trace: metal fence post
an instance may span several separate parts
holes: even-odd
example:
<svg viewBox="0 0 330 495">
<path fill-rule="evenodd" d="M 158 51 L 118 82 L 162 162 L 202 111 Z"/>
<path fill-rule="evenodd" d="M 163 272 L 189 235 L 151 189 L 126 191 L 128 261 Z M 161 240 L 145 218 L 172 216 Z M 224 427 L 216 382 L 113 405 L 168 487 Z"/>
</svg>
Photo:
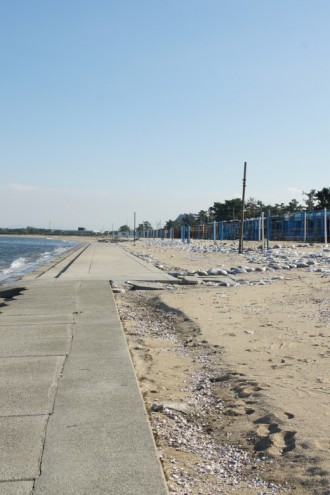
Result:
<svg viewBox="0 0 330 495">
<path fill-rule="evenodd" d="M 267 229 L 267 252 L 269 249 L 270 232 L 270 211 L 271 210 L 267 209 L 266 226 L 267 226 L 266 231 Z"/>
<path fill-rule="evenodd" d="M 327 210 L 328 209 L 324 208 L 324 233 L 325 247 L 328 247 L 327 238 Z"/>
</svg>

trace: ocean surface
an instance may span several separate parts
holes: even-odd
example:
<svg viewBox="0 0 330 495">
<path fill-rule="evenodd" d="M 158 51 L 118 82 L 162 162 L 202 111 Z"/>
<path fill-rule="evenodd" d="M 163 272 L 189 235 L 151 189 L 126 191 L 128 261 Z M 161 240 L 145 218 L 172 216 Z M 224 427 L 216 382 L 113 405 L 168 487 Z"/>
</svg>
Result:
<svg viewBox="0 0 330 495">
<path fill-rule="evenodd" d="M 0 285 L 9 283 L 19 279 L 26 274 L 34 270 L 41 265 L 49 263 L 56 258 L 75 246 L 79 246 L 78 242 L 48 238 L 5 237 L 0 236 Z"/>
</svg>

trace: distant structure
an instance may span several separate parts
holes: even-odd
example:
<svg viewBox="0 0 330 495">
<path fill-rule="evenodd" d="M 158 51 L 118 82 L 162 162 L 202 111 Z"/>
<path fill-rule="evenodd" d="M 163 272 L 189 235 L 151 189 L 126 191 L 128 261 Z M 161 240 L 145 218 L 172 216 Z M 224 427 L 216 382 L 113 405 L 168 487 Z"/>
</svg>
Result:
<svg viewBox="0 0 330 495">
<path fill-rule="evenodd" d="M 84 227 L 78 227 L 78 234 L 84 236 L 89 236 L 96 235 L 99 233 L 89 230 L 88 230 Z"/>
<path fill-rule="evenodd" d="M 198 218 L 198 214 L 196 213 L 181 213 L 175 220 L 175 222 L 181 222 L 186 218 L 190 216 L 196 219 Z"/>
</svg>

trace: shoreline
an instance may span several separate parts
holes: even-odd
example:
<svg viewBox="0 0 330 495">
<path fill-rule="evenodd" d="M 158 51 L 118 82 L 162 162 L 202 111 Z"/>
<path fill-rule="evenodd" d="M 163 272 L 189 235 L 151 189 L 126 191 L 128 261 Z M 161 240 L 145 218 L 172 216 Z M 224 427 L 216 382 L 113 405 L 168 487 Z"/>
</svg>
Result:
<svg viewBox="0 0 330 495">
<path fill-rule="evenodd" d="M 24 281 L 30 280 L 38 277 L 69 257 L 84 245 L 88 244 L 88 242 L 84 243 L 80 242 L 75 246 L 73 246 L 64 252 L 53 257 L 49 262 L 40 264 L 23 274 L 10 277 L 4 280 L 0 280 L 0 289 L 3 289 L 7 287 L 14 286 L 20 282 L 21 280 Z M 59 240 L 71 240 L 64 237 Z M 24 236 L 27 238 L 34 238 L 34 236 Z M 43 236 L 39 236 L 39 238 L 46 238 Z M 73 243 L 78 241 L 72 240 Z"/>
<path fill-rule="evenodd" d="M 233 273 L 239 266 L 247 266 L 246 255 L 255 260 L 249 267 L 265 268 L 257 262 L 260 251 L 252 249 L 243 256 L 236 253 L 233 243 L 216 246 L 224 251 L 200 251 L 193 246 L 137 241 L 125 244 L 124 249 L 167 272 L 188 272 L 187 284 L 165 285 L 161 291 L 130 290 L 116 294 L 116 306 L 121 315 L 133 361 L 171 493 L 183 494 L 266 495 L 327 495 L 330 485 L 327 432 L 330 407 L 328 385 L 330 320 L 329 301 L 330 277 L 328 271 L 310 271 L 322 268 L 320 261 L 330 260 L 330 253 L 319 246 L 304 246 L 304 252 L 311 251 L 310 261 L 317 260 L 315 264 L 299 268 L 275 270 L 275 252 L 272 260 L 267 260 L 267 270 Z M 204 275 L 211 267 L 228 271 L 230 276 L 221 275 L 221 280 L 235 280 L 235 284 L 228 286 L 215 283 L 219 275 Z M 277 263 L 284 263 L 284 254 L 295 255 L 296 249 L 291 246 L 278 249 Z M 35 271 L 20 279 L 25 283 L 39 275 Z M 206 280 L 196 285 L 190 285 L 191 279 L 200 280 Z M 262 279 L 269 281 L 260 285 Z"/>
</svg>

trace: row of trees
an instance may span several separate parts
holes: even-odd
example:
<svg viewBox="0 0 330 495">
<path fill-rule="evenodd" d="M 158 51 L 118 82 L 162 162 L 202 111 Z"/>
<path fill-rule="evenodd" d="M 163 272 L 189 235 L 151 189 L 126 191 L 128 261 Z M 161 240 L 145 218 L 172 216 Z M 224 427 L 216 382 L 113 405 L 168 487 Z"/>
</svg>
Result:
<svg viewBox="0 0 330 495">
<path fill-rule="evenodd" d="M 274 216 L 296 211 L 308 211 L 319 210 L 325 208 L 330 208 L 330 187 L 325 187 L 320 190 L 313 189 L 308 192 L 303 192 L 304 198 L 302 205 L 296 199 L 292 199 L 288 204 L 280 203 L 276 203 L 275 205 L 265 204 L 261 201 L 251 197 L 246 200 L 244 210 L 245 218 L 252 218 L 259 217 L 262 211 L 270 210 L 270 214 Z M 189 213 L 181 216 L 175 220 L 168 220 L 165 224 L 165 228 L 179 227 L 182 225 L 193 225 L 206 224 L 214 221 L 218 222 L 221 221 L 240 220 L 242 212 L 242 201 L 239 197 L 221 202 L 216 202 L 206 210 L 200 210 L 198 214 Z M 140 233 L 147 230 L 152 229 L 150 222 L 144 221 L 138 225 L 137 230 Z M 118 230 L 122 231 L 130 231 L 129 227 L 125 225 Z"/>
</svg>

